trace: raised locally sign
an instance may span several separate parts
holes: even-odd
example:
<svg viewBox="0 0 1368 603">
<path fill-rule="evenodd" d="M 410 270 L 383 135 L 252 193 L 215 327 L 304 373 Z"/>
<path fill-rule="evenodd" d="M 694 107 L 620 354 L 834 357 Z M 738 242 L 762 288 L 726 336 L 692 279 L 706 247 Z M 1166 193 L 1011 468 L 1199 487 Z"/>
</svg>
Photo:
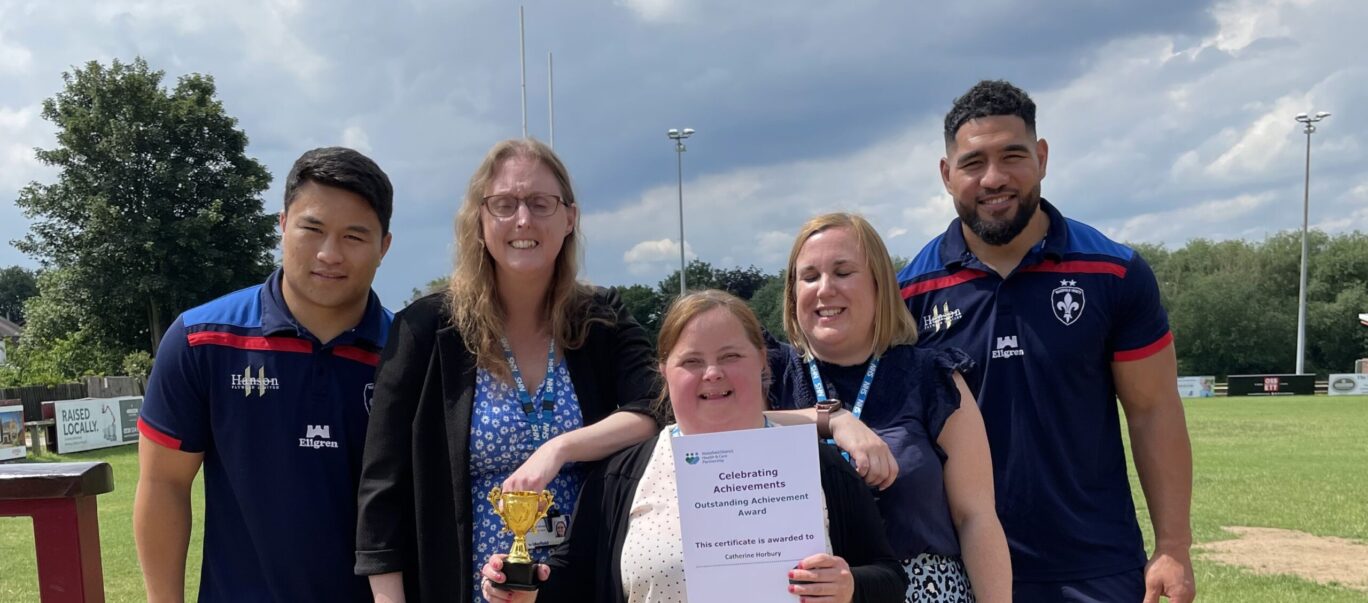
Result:
<svg viewBox="0 0 1368 603">
<path fill-rule="evenodd" d="M 60 401 L 54 403 L 57 437 L 57 451 L 63 454 L 116 446 L 137 442 L 139 437 L 137 421 L 142 401 L 142 397 L 121 397 L 117 398 L 94 398 Z"/>
</svg>

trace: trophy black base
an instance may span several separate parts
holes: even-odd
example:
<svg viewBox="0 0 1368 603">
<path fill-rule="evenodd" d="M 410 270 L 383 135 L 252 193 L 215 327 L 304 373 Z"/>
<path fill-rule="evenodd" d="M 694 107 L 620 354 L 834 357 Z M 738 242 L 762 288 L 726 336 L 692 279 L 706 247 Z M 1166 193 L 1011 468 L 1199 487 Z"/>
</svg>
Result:
<svg viewBox="0 0 1368 603">
<path fill-rule="evenodd" d="M 542 582 L 537 579 L 536 563 L 513 563 L 505 560 L 501 568 L 506 580 L 502 583 L 492 583 L 495 587 L 507 590 L 524 591 L 537 591 Z"/>
</svg>

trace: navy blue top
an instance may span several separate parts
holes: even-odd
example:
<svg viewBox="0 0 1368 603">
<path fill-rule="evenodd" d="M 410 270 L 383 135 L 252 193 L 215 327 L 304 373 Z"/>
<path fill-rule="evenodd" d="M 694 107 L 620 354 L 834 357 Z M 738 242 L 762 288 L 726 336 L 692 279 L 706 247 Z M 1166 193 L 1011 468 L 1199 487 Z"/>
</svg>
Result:
<svg viewBox="0 0 1368 603">
<path fill-rule="evenodd" d="M 199 601 L 370 601 L 367 579 L 352 574 L 357 487 L 374 373 L 392 318 L 372 292 L 361 324 L 324 345 L 297 323 L 284 303 L 278 270 L 265 284 L 235 292 L 183 313 L 164 335 L 149 382 L 138 425 L 143 437 L 172 449 L 204 453 L 205 517 Z"/>
<path fill-rule="evenodd" d="M 1023 581 L 1075 580 L 1109 575 L 1142 567 L 1146 560 L 1130 490 L 1111 363 L 1144 359 L 1172 342 L 1153 271 L 1132 249 L 1112 241 L 1088 225 L 1066 219 L 1044 199 L 1040 207 L 1051 220 L 1047 235 L 1005 280 L 968 250 L 958 218 L 942 235 L 931 241 L 899 275 L 902 294 L 920 329 L 920 345 L 935 348 L 955 347 L 966 351 L 978 366 L 965 374 L 982 410 L 993 459 L 997 507 L 1011 549 L 1014 578 Z"/>
<path fill-rule="evenodd" d="M 899 475 L 891 487 L 875 495 L 895 557 L 909 559 L 923 553 L 958 557 L 960 549 L 944 488 L 943 464 L 947 456 L 936 442 L 948 418 L 959 408 L 960 400 L 951 372 L 967 369 L 971 362 L 966 355 L 955 350 L 937 352 L 905 345 L 891 347 L 881 357 L 860 419 L 888 444 L 899 466 Z M 790 346 L 788 352 L 781 366 L 771 367 L 776 379 L 770 390 L 771 406 L 776 409 L 811 408 L 817 401 L 806 363 Z M 844 367 L 819 361 L 819 369 L 829 397 L 838 397 L 848 410 L 855 402 L 869 363 Z"/>
</svg>

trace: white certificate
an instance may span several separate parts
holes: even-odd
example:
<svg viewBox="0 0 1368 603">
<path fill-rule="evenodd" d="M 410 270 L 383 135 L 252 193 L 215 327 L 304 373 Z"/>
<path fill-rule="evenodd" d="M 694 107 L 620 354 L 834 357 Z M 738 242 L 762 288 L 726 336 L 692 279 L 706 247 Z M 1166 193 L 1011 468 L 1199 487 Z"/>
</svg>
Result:
<svg viewBox="0 0 1368 603">
<path fill-rule="evenodd" d="M 816 429 L 812 424 L 677 437 L 673 443 L 688 601 L 697 602 L 730 601 L 792 603 L 795 599 L 788 591 L 788 572 L 807 556 L 827 551 Z"/>
</svg>

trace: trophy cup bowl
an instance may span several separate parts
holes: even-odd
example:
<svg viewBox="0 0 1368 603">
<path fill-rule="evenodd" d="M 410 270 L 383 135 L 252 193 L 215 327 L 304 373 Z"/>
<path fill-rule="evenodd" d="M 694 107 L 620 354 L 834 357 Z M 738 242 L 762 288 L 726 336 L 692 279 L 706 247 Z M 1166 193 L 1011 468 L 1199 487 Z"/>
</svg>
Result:
<svg viewBox="0 0 1368 603">
<path fill-rule="evenodd" d="M 553 495 L 548 491 L 535 492 L 529 491 L 504 491 L 496 485 L 489 494 L 488 499 L 506 527 L 514 536 L 512 547 L 503 563 L 504 583 L 494 585 L 497 587 L 522 591 L 532 591 L 537 589 L 540 581 L 536 577 L 535 565 L 530 557 L 526 544 L 526 535 L 548 512 L 553 504 Z"/>
</svg>

